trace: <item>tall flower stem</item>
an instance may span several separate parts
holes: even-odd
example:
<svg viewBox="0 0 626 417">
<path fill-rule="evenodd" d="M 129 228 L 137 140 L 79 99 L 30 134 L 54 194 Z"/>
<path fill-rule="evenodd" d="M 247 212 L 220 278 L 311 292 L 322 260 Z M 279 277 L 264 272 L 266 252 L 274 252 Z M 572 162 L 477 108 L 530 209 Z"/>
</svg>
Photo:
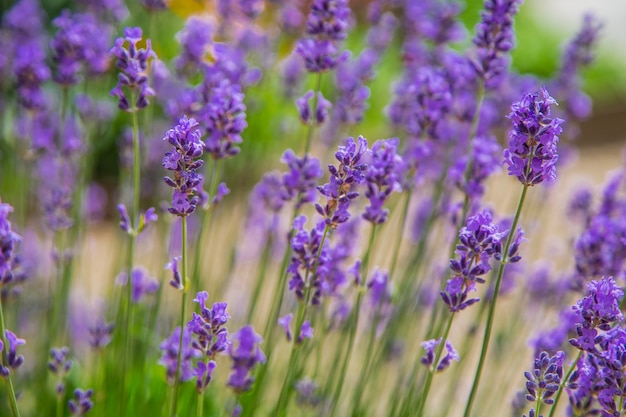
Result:
<svg viewBox="0 0 626 417">
<path fill-rule="evenodd" d="M 131 112 L 133 136 L 133 175 L 132 182 L 133 186 L 132 201 L 132 205 L 130 209 L 131 222 L 133 222 L 132 230 L 129 234 L 129 240 L 127 264 L 127 276 L 126 289 L 122 304 L 124 311 L 123 326 L 124 344 L 122 357 L 121 392 L 121 410 L 122 416 L 126 416 L 127 382 L 128 366 L 130 361 L 132 361 L 132 338 L 131 331 L 133 319 L 132 292 L 132 276 L 134 265 L 134 259 L 136 247 L 137 229 L 139 222 L 140 188 L 140 183 L 141 177 L 139 133 L 137 111 L 135 107 Z M 136 103 L 134 90 L 131 95 L 131 102 Z"/>
<path fill-rule="evenodd" d="M 464 413 L 464 417 L 470 417 L 472 408 L 479 385 L 482 372 L 486 358 L 490 340 L 495 314 L 495 309 L 505 268 L 507 263 L 507 257 L 519 220 L 529 186 L 524 184 L 514 218 L 504 247 L 502 253 L 502 259 L 499 267 L 493 294 L 489 307 L 486 326 L 483 338 L 482 346 L 479 360 L 471 390 L 466 405 Z"/>
<path fill-rule="evenodd" d="M 548 417 L 553 417 L 557 408 L 560 398 L 563 392 L 564 388 L 567 383 L 573 372 L 577 368 L 579 360 L 582 356 L 583 352 L 584 351 L 580 350 L 572 365 L 568 371 L 563 378 L 556 394 L 554 397 L 554 402 L 548 415 Z"/>
<path fill-rule="evenodd" d="M 372 249 L 374 245 L 376 230 L 376 225 L 372 224 L 368 245 L 363 260 L 363 268 L 361 276 L 361 281 L 358 285 L 357 292 L 357 299 L 352 314 L 348 339 L 348 344 L 345 354 L 341 363 L 338 383 L 335 387 L 335 391 L 332 400 L 330 416 L 334 416 L 337 409 L 337 404 L 342 391 L 347 370 L 352 354 L 359 321 L 360 309 L 363 297 L 366 291 L 366 283 Z"/>
<path fill-rule="evenodd" d="M 204 399 L 203 392 L 199 392 L 201 393 L 198 393 L 198 398 L 196 414 L 197 417 L 202 417 L 203 415 L 203 409 Z"/>
<path fill-rule="evenodd" d="M 180 332 L 178 352 L 177 363 L 174 386 L 172 403 L 171 404 L 170 416 L 175 417 L 177 410 L 177 406 L 181 375 L 181 368 L 185 322 L 186 314 L 188 289 L 187 278 L 187 216 L 181 217 L 182 243 L 181 275 L 183 288 L 182 293 L 180 324 Z"/>
<path fill-rule="evenodd" d="M 200 290 L 200 264 L 202 245 L 205 235 L 210 231 L 211 223 L 209 217 L 214 207 L 210 204 L 210 200 L 202 209 L 200 213 L 200 225 L 198 234 L 195 240 L 195 245 L 190 292 L 194 293 Z M 209 192 L 209 198 L 213 198 L 215 196 L 221 174 L 221 160 L 214 160 L 211 168 Z"/>
<path fill-rule="evenodd" d="M 307 271 L 305 279 L 306 286 L 304 296 L 304 300 L 300 303 L 296 320 L 295 332 L 294 335 L 287 374 L 283 384 L 276 409 L 274 415 L 283 416 L 287 409 L 292 385 L 295 378 L 293 377 L 299 373 L 299 355 L 301 343 L 298 343 L 298 339 L 307 316 L 308 308 L 310 306 L 313 289 L 309 282 L 311 277 L 315 277 L 319 264 L 319 260 L 330 229 L 329 225 L 326 225 L 320 243 L 313 265 L 312 271 Z"/>
<path fill-rule="evenodd" d="M 19 417 L 20 415 L 17 403 L 14 386 L 12 380 L 11 373 L 4 378 L 6 382 L 7 389 L 9 396 L 9 402 L 13 417 Z M 5 334 L 5 323 L 2 304 L 2 297 L 0 297 L 0 340 L 2 340 L 4 347 L 2 354 L 3 363 L 6 364 L 7 362 L 7 352 L 9 348 L 7 340 Z"/>
</svg>

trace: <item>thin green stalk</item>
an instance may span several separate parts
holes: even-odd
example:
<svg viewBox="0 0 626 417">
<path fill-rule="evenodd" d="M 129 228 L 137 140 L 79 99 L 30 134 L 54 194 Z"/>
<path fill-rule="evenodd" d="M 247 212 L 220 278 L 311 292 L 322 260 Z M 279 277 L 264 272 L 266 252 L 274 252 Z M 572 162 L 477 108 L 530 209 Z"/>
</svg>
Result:
<svg viewBox="0 0 626 417">
<path fill-rule="evenodd" d="M 61 394 L 57 394 L 56 411 L 56 417 L 63 417 L 63 395 Z"/>
<path fill-rule="evenodd" d="M 334 416 L 337 409 L 337 404 L 342 391 L 347 369 L 352 355 L 359 319 L 361 303 L 366 289 L 366 283 L 372 249 L 374 245 L 376 230 L 376 225 L 372 224 L 368 245 L 362 262 L 363 268 L 359 285 L 357 291 L 357 300 L 352 315 L 352 321 L 350 325 L 348 344 L 340 369 L 339 379 L 332 399 L 330 417 Z"/>
<path fill-rule="evenodd" d="M 326 225 L 313 265 L 312 271 L 307 271 L 305 278 L 306 288 L 305 287 L 304 299 L 300 304 L 296 320 L 295 332 L 293 338 L 289 364 L 286 377 L 283 384 L 276 409 L 275 415 L 282 416 L 287 409 L 293 380 L 293 376 L 298 367 L 299 361 L 299 348 L 301 344 L 297 342 L 307 315 L 308 308 L 311 302 L 312 290 L 309 280 L 317 274 L 317 270 L 319 266 L 319 259 L 330 229 L 329 225 Z"/>
<path fill-rule="evenodd" d="M 132 277 L 134 266 L 134 258 L 135 254 L 137 233 L 136 229 L 139 223 L 139 219 L 141 166 L 138 120 L 137 113 L 137 109 L 133 108 L 131 112 L 133 135 L 133 195 L 132 205 L 130 208 L 131 231 L 129 235 L 129 239 L 127 266 L 127 279 L 124 300 L 122 303 L 124 311 L 123 326 L 124 344 L 122 357 L 121 376 L 121 415 L 125 416 L 127 412 L 126 406 L 127 396 L 127 378 L 129 362 L 132 362 L 132 336 L 131 331 L 133 318 L 132 291 Z M 135 104 L 135 92 L 131 92 L 131 102 Z"/>
<path fill-rule="evenodd" d="M 203 413 L 203 411 L 204 397 L 202 392 L 201 391 L 198 395 L 197 411 L 196 416 L 198 417 L 202 417 Z"/>
<path fill-rule="evenodd" d="M 4 378 L 6 382 L 8 394 L 9 394 L 9 402 L 13 417 L 19 417 L 20 415 L 14 388 L 12 380 L 11 373 Z M 7 351 L 9 348 L 8 343 L 5 336 L 5 323 L 2 304 L 2 297 L 0 297 L 0 339 L 3 343 L 4 347 L 2 351 L 2 355 L 3 363 L 7 364 Z"/>
<path fill-rule="evenodd" d="M 209 220 L 209 216 L 213 209 L 213 206 L 208 202 L 209 205 L 202 208 L 200 212 L 200 225 L 198 234 L 195 240 L 194 256 L 190 292 L 195 293 L 200 290 L 200 264 L 202 245 L 205 236 L 210 230 L 212 224 Z M 219 181 L 221 170 L 221 160 L 215 160 L 214 158 L 211 168 L 209 192 L 209 198 L 213 198 L 215 195 Z M 208 174 L 209 168 L 207 163 L 207 170 L 206 174 Z"/>
<path fill-rule="evenodd" d="M 400 249 L 403 239 L 404 232 L 408 215 L 408 210 L 409 208 L 413 190 L 411 187 L 405 195 L 405 199 L 402 210 L 401 219 L 397 233 L 397 237 L 394 248 L 392 261 L 390 265 L 389 273 L 389 277 L 393 279 L 399 256 Z"/>
<path fill-rule="evenodd" d="M 570 368 L 563 378 L 556 394 L 554 397 L 554 402 L 548 415 L 548 417 L 553 417 L 557 408 L 560 398 L 563 392 L 564 388 L 572 374 L 582 356 L 583 352 L 581 349 L 579 352 L 571 367 Z"/>
<path fill-rule="evenodd" d="M 177 367 L 175 377 L 174 389 L 172 402 L 172 406 L 170 410 L 170 416 L 173 417 L 176 415 L 181 373 L 181 366 L 183 346 L 183 339 L 185 324 L 188 288 L 187 279 L 187 217 L 181 217 L 182 239 L 181 278 L 183 287 L 180 322 L 180 332 L 177 363 Z"/>
<path fill-rule="evenodd" d="M 246 322 L 250 323 L 255 313 L 262 288 L 264 288 L 266 274 L 270 259 L 273 242 L 273 236 L 270 232 L 268 239 L 264 246 L 263 251 L 261 255 L 260 264 L 258 268 L 258 273 L 251 301 L 248 310 Z"/>
<path fill-rule="evenodd" d="M 513 222 L 510 229 L 502 254 L 503 259 L 500 264 L 492 298 L 489 308 L 487 319 L 479 361 L 476 371 L 470 394 L 465 407 L 464 417 L 470 417 L 472 408 L 478 388 L 489 345 L 495 314 L 495 309 L 500 289 L 502 279 L 507 261 L 506 257 L 508 256 L 509 249 L 514 237 L 528 189 L 528 185 L 524 184 Z"/>
</svg>

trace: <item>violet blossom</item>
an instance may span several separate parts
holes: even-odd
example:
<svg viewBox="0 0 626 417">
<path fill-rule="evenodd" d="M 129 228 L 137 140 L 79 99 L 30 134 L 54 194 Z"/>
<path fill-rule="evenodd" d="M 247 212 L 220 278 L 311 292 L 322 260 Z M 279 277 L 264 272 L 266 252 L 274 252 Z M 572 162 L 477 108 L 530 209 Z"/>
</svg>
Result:
<svg viewBox="0 0 626 417">
<path fill-rule="evenodd" d="M 149 79 L 146 72 L 148 68 L 148 61 L 152 58 L 156 58 L 156 55 L 152 49 L 150 40 L 146 39 L 146 48 L 137 48 L 137 44 L 142 38 L 142 30 L 138 27 L 124 29 L 124 38 L 117 38 L 113 47 L 109 52 L 116 57 L 116 67 L 122 71 L 118 74 L 118 82 L 115 88 L 109 93 L 118 98 L 118 107 L 122 110 L 130 112 L 145 108 L 149 103 L 148 96 L 154 96 L 154 91 L 148 84 Z M 130 102 L 123 88 L 126 87 L 133 91 L 134 103 Z M 127 42 L 129 47 L 124 47 Z"/>
<path fill-rule="evenodd" d="M 198 124 L 195 119 L 183 115 L 175 127 L 167 131 L 164 138 L 173 148 L 163 156 L 162 167 L 173 172 L 173 177 L 164 177 L 165 183 L 174 189 L 172 199 L 172 205 L 167 209 L 170 213 L 183 217 L 187 216 L 194 212 L 199 201 L 198 190 L 202 177 L 197 171 L 203 164 L 202 155 L 204 146 L 200 131 L 196 128 Z"/>
<path fill-rule="evenodd" d="M 505 162 L 508 166 L 509 175 L 517 177 L 522 184 L 530 186 L 546 181 L 553 182 L 556 178 L 556 164 L 558 159 L 557 146 L 559 139 L 558 135 L 562 132 L 562 119 L 551 117 L 551 106 L 557 103 L 548 93 L 544 87 L 540 93 L 525 94 L 521 101 L 514 103 L 511 107 L 512 111 L 507 117 L 511 120 L 513 127 L 509 134 L 509 141 L 508 148 L 503 151 Z"/>
</svg>

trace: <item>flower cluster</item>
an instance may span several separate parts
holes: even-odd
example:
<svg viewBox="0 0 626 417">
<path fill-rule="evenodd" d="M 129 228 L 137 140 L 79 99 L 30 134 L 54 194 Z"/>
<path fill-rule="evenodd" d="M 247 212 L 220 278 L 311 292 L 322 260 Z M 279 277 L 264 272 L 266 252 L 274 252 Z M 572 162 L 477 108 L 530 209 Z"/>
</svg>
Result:
<svg viewBox="0 0 626 417">
<path fill-rule="evenodd" d="M 198 188 L 202 180 L 202 176 L 196 172 L 203 164 L 203 160 L 199 159 L 202 155 L 204 146 L 200 131 L 195 127 L 199 125 L 194 118 L 188 119 L 185 115 L 180 118 L 178 123 L 174 128 L 167 131 L 164 138 L 172 147 L 171 151 L 166 153 L 162 161 L 162 166 L 174 173 L 173 178 L 164 177 L 165 183 L 174 189 L 172 200 L 172 206 L 167 210 L 173 214 L 183 217 L 187 216 L 194 212 L 197 204 L 199 203 Z"/>
<path fill-rule="evenodd" d="M 455 275 L 452 279 L 448 280 L 446 287 L 440 294 L 444 302 L 453 313 L 462 310 L 478 301 L 478 298 L 468 299 L 469 292 L 476 290 L 476 283 L 485 283 L 483 276 L 491 269 L 490 260 L 501 251 L 501 242 L 506 236 L 507 232 L 500 232 L 499 227 L 493 221 L 492 214 L 485 210 L 477 215 L 469 217 L 466 224 L 459 232 L 459 243 L 456 248 L 456 253 L 460 258 L 450 260 L 450 268 Z"/>
<path fill-rule="evenodd" d="M 69 347 L 64 347 L 60 348 L 52 348 L 50 352 L 50 360 L 48 363 L 48 369 L 57 376 L 56 392 L 58 396 L 65 393 L 65 385 L 64 380 L 72 365 L 72 361 L 67 358 L 69 351 Z"/>
<path fill-rule="evenodd" d="M 322 286 L 324 278 L 326 274 L 326 263 L 328 255 L 328 241 L 323 240 L 326 226 L 324 222 L 320 222 L 308 233 L 304 228 L 306 221 L 306 216 L 302 215 L 294 220 L 293 229 L 293 236 L 291 240 L 292 255 L 291 262 L 287 270 L 291 277 L 289 281 L 289 289 L 295 292 L 296 297 L 303 302 L 309 302 L 314 305 L 319 304 L 322 293 Z M 310 295 L 309 300 L 305 297 L 307 290 Z"/>
<path fill-rule="evenodd" d="M 54 76 L 54 80 L 61 85 L 68 87 L 80 81 L 80 74 L 83 69 L 90 74 L 103 74 L 109 67 L 109 40 L 112 33 L 110 27 L 99 22 L 93 14 L 87 13 L 72 13 L 68 10 L 64 10 L 60 16 L 53 20 L 53 24 L 58 30 L 51 42 L 51 48 L 53 52 L 53 58 L 57 66 L 57 71 Z"/>
<path fill-rule="evenodd" d="M 521 101 L 515 103 L 511 106 L 512 111 L 507 117 L 511 120 L 513 128 L 509 133 L 509 143 L 503 154 L 508 168 L 509 175 L 517 177 L 522 184 L 530 186 L 546 181 L 553 182 L 556 178 L 556 164 L 558 159 L 557 146 L 559 139 L 558 135 L 562 132 L 562 119 L 550 117 L 551 108 L 556 102 L 549 94 L 544 87 L 540 93 L 526 94 Z"/>
<path fill-rule="evenodd" d="M 227 303 L 219 302 L 214 303 L 212 308 L 207 308 L 208 293 L 204 291 L 198 293 L 193 301 L 198 303 L 201 310 L 200 314 L 193 313 L 192 319 L 187 323 L 187 327 L 195 337 L 192 341 L 191 346 L 198 351 L 204 359 L 199 360 L 194 370 L 194 374 L 197 378 L 196 385 L 198 392 L 202 393 L 211 380 L 213 371 L 216 366 L 214 359 L 217 353 L 225 351 L 228 347 L 230 343 L 227 330 L 224 326 L 230 317 L 226 311 Z"/>
<path fill-rule="evenodd" d="M 570 340 L 570 344 L 579 349 L 594 353 L 597 352 L 598 334 L 598 329 L 605 331 L 611 330 L 612 325 L 623 321 L 624 317 L 620 309 L 620 302 L 624 295 L 623 290 L 617 285 L 612 277 L 608 277 L 597 281 L 593 281 L 587 284 L 588 290 L 588 295 L 582 299 L 578 301 L 577 305 L 573 308 L 579 317 L 576 327 L 577 338 Z"/>
<path fill-rule="evenodd" d="M 85 415 L 94 406 L 92 399 L 93 391 L 92 389 L 84 390 L 77 388 L 74 392 L 74 398 L 68 402 L 68 407 L 71 415 L 76 417 L 80 417 Z"/>
<path fill-rule="evenodd" d="M 335 154 L 335 158 L 340 162 L 339 166 L 329 165 L 330 178 L 328 183 L 318 187 L 319 192 L 326 197 L 327 201 L 325 205 L 317 204 L 315 206 L 317 211 L 325 218 L 325 222 L 333 228 L 335 228 L 340 224 L 346 222 L 350 217 L 348 210 L 351 201 L 358 197 L 359 193 L 353 190 L 353 186 L 364 183 L 367 166 L 365 159 L 369 154 L 368 144 L 366 139 L 361 136 L 359 136 L 356 142 L 352 137 L 348 138 L 344 146 L 339 146 L 338 150 Z"/>
<path fill-rule="evenodd" d="M 513 48 L 514 40 L 513 19 L 518 10 L 521 0 L 486 0 L 484 5 L 485 9 L 482 14 L 482 19 L 477 28 L 473 41 L 477 48 L 476 57 L 473 64 L 477 74 L 486 81 L 488 86 L 497 86 L 502 77 L 508 69 L 509 58 L 506 54 Z"/>
<path fill-rule="evenodd" d="M 0 287 L 8 284 L 14 279 L 13 268 L 18 259 L 17 259 L 15 251 L 17 245 L 21 239 L 19 235 L 12 231 L 11 224 L 8 219 L 8 215 L 14 210 L 11 206 L 0 201 Z"/>
<path fill-rule="evenodd" d="M 149 80 L 146 72 L 148 68 L 148 62 L 150 58 L 156 58 L 156 55 L 152 49 L 150 40 L 146 39 L 146 48 L 137 48 L 137 44 L 142 38 L 142 32 L 141 28 L 136 27 L 124 29 L 124 38 L 117 38 L 113 47 L 110 51 L 116 58 L 116 67 L 121 70 L 118 76 L 118 82 L 115 88 L 111 89 L 111 95 L 118 97 L 118 107 L 122 110 L 131 112 L 145 108 L 149 103 L 148 96 L 154 96 L 155 93 L 148 83 Z M 130 88 L 133 92 L 131 96 L 134 100 L 134 104 L 130 102 L 124 91 L 124 87 Z M 125 43 L 128 43 L 128 48 L 124 47 Z"/>
<path fill-rule="evenodd" d="M 328 111 L 332 106 L 330 102 L 324 98 L 321 92 L 317 92 L 317 96 L 315 100 L 315 109 L 312 110 L 309 103 L 315 94 L 311 89 L 305 95 L 296 100 L 296 104 L 301 122 L 306 125 L 310 124 L 317 125 L 322 125 L 328 116 Z"/>
<path fill-rule="evenodd" d="M 399 141 L 397 138 L 376 141 L 371 149 L 371 156 L 370 161 L 365 172 L 365 182 L 367 189 L 364 196 L 369 199 L 370 203 L 365 209 L 363 218 L 375 224 L 380 224 L 386 222 L 389 211 L 388 209 L 383 209 L 383 205 L 393 191 L 401 191 L 401 186 L 400 182 L 403 177 L 403 170 L 404 166 L 402 158 L 397 152 Z"/>
<path fill-rule="evenodd" d="M 239 154 L 240 149 L 236 146 L 243 141 L 241 135 L 247 126 L 246 119 L 246 107 L 243 101 L 244 95 L 239 84 L 235 84 L 227 79 L 223 79 L 217 85 L 212 87 L 210 94 L 210 98 L 205 107 L 198 115 L 199 120 L 203 123 L 207 133 L 205 149 L 215 159 L 221 159 Z"/>
<path fill-rule="evenodd" d="M 314 0 L 311 5 L 311 10 L 308 16 L 306 25 L 308 38 L 299 39 L 295 51 L 303 58 L 307 71 L 315 73 L 328 71 L 336 67 L 338 63 L 345 59 L 347 55 L 339 53 L 336 42 L 346 39 L 346 33 L 350 11 L 347 0 Z"/>
<path fill-rule="evenodd" d="M 265 363 L 266 358 L 259 346 L 263 339 L 254 331 L 253 326 L 247 325 L 243 327 L 232 336 L 232 342 L 228 350 L 229 355 L 233 362 L 232 371 L 227 383 L 236 392 L 244 392 L 249 390 L 254 380 L 250 374 L 254 367 L 259 363 Z"/>
<path fill-rule="evenodd" d="M 178 369 L 179 363 L 178 359 L 181 333 L 181 327 L 176 327 L 170 336 L 163 341 L 159 346 L 162 353 L 159 363 L 166 368 L 166 375 L 167 379 L 170 384 L 174 383 Z M 180 357 L 180 381 L 187 381 L 193 378 L 195 374 L 192 365 L 192 359 L 197 352 L 191 345 L 191 331 L 187 328 L 183 328 L 182 351 Z"/>
<path fill-rule="evenodd" d="M 553 356 L 544 351 L 535 359 L 533 371 L 523 373 L 527 381 L 526 386 L 527 391 L 526 398 L 528 401 L 535 402 L 539 399 L 543 404 L 550 405 L 554 403 L 553 395 L 556 393 L 563 377 L 563 363 L 565 356 L 564 352 L 560 351 Z"/>
<path fill-rule="evenodd" d="M 440 359 L 436 367 L 436 371 L 440 372 L 448 368 L 453 360 L 459 361 L 460 357 L 458 353 L 449 341 L 445 341 L 446 355 Z M 426 351 L 425 356 L 421 358 L 421 363 L 427 366 L 432 366 L 435 360 L 436 350 L 437 346 L 441 343 L 441 338 L 436 340 L 429 340 L 421 343 L 421 345 Z"/>
<path fill-rule="evenodd" d="M 284 191 L 282 194 L 285 201 L 295 200 L 296 207 L 299 209 L 305 204 L 313 202 L 317 199 L 316 185 L 318 179 L 322 177 L 323 173 L 319 159 L 307 155 L 301 159 L 291 150 L 286 150 L 280 160 L 287 165 L 288 171 L 283 174 L 282 179 L 282 184 Z"/>
<path fill-rule="evenodd" d="M 0 377 L 7 377 L 10 373 L 10 371 L 16 369 L 24 363 L 24 356 L 16 354 L 18 346 L 23 345 L 27 342 L 23 339 L 19 338 L 10 330 L 5 330 L 4 341 L 0 337 L 0 352 L 6 351 L 6 361 L 4 364 L 0 364 Z M 4 343 L 9 344 L 6 348 Z"/>
</svg>

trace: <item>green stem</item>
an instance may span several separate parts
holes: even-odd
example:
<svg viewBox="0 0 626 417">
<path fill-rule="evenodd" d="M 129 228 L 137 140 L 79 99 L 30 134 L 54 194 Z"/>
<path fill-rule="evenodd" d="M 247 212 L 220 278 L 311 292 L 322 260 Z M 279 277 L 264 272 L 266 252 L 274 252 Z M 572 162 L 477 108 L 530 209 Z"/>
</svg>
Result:
<svg viewBox="0 0 626 417">
<path fill-rule="evenodd" d="M 202 207 L 200 214 L 201 219 L 199 231 L 195 241 L 191 286 L 190 291 L 193 294 L 200 290 L 200 264 L 202 245 L 205 236 L 210 230 L 212 224 L 209 220 L 209 214 L 213 211 L 213 207 L 209 201 L 206 206 Z M 221 160 L 213 160 L 210 177 L 209 198 L 213 198 L 215 195 L 219 181 L 221 169 Z M 209 169 L 207 164 L 207 175 Z"/>
<path fill-rule="evenodd" d="M 270 233 L 268 239 L 265 243 L 261 257 L 258 273 L 252 297 L 248 311 L 246 323 L 250 323 L 254 316 L 262 288 L 264 288 L 267 269 L 271 255 L 273 240 L 271 232 Z"/>
<path fill-rule="evenodd" d="M 180 332 L 176 372 L 175 377 L 174 390 L 170 415 L 172 417 L 176 415 L 181 373 L 181 366 L 183 346 L 183 338 L 185 325 L 187 297 L 188 292 L 187 275 L 187 217 L 181 217 L 182 235 L 182 243 L 181 276 L 183 288 L 180 322 Z"/>
<path fill-rule="evenodd" d="M 330 417 L 334 416 L 337 409 L 337 404 L 342 391 L 347 370 L 352 354 L 358 325 L 361 305 L 364 294 L 366 290 L 366 283 L 372 249 L 374 245 L 374 241 L 376 232 L 376 225 L 372 224 L 368 245 L 362 263 L 363 267 L 361 277 L 361 281 L 358 285 L 357 292 L 357 300 L 352 315 L 352 321 L 350 325 L 350 330 L 347 349 L 340 368 L 339 379 L 332 399 Z"/>
<path fill-rule="evenodd" d="M 18 407 L 14 388 L 10 372 L 5 378 L 8 394 L 9 392 L 9 402 L 13 417 L 19 417 L 20 415 Z M 2 359 L 4 364 L 8 363 L 7 362 L 7 352 L 9 348 L 8 343 L 5 336 L 5 323 L 2 304 L 2 297 L 0 297 L 0 339 L 3 343 L 4 348 L 2 351 Z"/>
<path fill-rule="evenodd" d="M 491 303 L 490 303 L 480 356 L 470 394 L 465 407 L 464 417 L 470 417 L 472 408 L 478 388 L 489 345 L 495 314 L 495 309 L 500 289 L 502 279 L 507 261 L 508 252 L 514 236 L 528 189 L 528 185 L 524 184 L 513 222 L 510 229 L 505 245 L 502 252 L 502 260 L 499 267 Z"/>
<path fill-rule="evenodd" d="M 56 417 L 63 417 L 63 395 L 61 394 L 57 394 L 56 411 Z"/>
<path fill-rule="evenodd" d="M 134 266 L 134 257 L 136 248 L 137 228 L 139 224 L 140 186 L 140 179 L 141 177 L 139 131 L 138 126 L 137 109 L 132 109 L 131 113 L 133 129 L 133 196 L 132 205 L 130 208 L 131 231 L 129 235 L 130 238 L 128 250 L 126 291 L 125 291 L 123 304 L 124 308 L 124 345 L 122 358 L 121 397 L 121 409 L 122 416 L 126 416 L 127 386 L 128 363 L 132 361 L 132 330 L 131 332 L 133 317 L 132 292 L 132 277 Z M 136 102 L 134 90 L 131 94 L 132 103 Z"/>
<path fill-rule="evenodd" d="M 203 413 L 203 409 L 204 399 L 203 394 L 201 391 L 198 395 L 197 413 L 196 414 L 197 417 L 202 417 Z"/>
<path fill-rule="evenodd" d="M 554 397 L 554 402 L 548 415 L 548 417 L 553 417 L 557 408 L 560 398 L 563 392 L 564 388 L 572 374 L 582 356 L 583 352 L 584 351 L 580 350 L 577 356 L 572 365 L 568 371 L 563 378 L 556 394 Z"/>
<path fill-rule="evenodd" d="M 298 341 L 307 313 L 311 301 L 312 291 L 312 286 L 309 282 L 311 278 L 316 276 L 319 265 L 319 260 L 330 229 L 329 225 L 326 225 L 323 234 L 314 262 L 312 271 L 307 271 L 305 278 L 305 287 L 304 299 L 300 304 L 298 311 L 296 322 L 295 331 L 293 338 L 289 364 L 286 377 L 283 384 L 276 409 L 275 415 L 282 416 L 287 409 L 293 380 L 298 367 L 299 361 L 298 348 L 302 345 Z"/>
</svg>

